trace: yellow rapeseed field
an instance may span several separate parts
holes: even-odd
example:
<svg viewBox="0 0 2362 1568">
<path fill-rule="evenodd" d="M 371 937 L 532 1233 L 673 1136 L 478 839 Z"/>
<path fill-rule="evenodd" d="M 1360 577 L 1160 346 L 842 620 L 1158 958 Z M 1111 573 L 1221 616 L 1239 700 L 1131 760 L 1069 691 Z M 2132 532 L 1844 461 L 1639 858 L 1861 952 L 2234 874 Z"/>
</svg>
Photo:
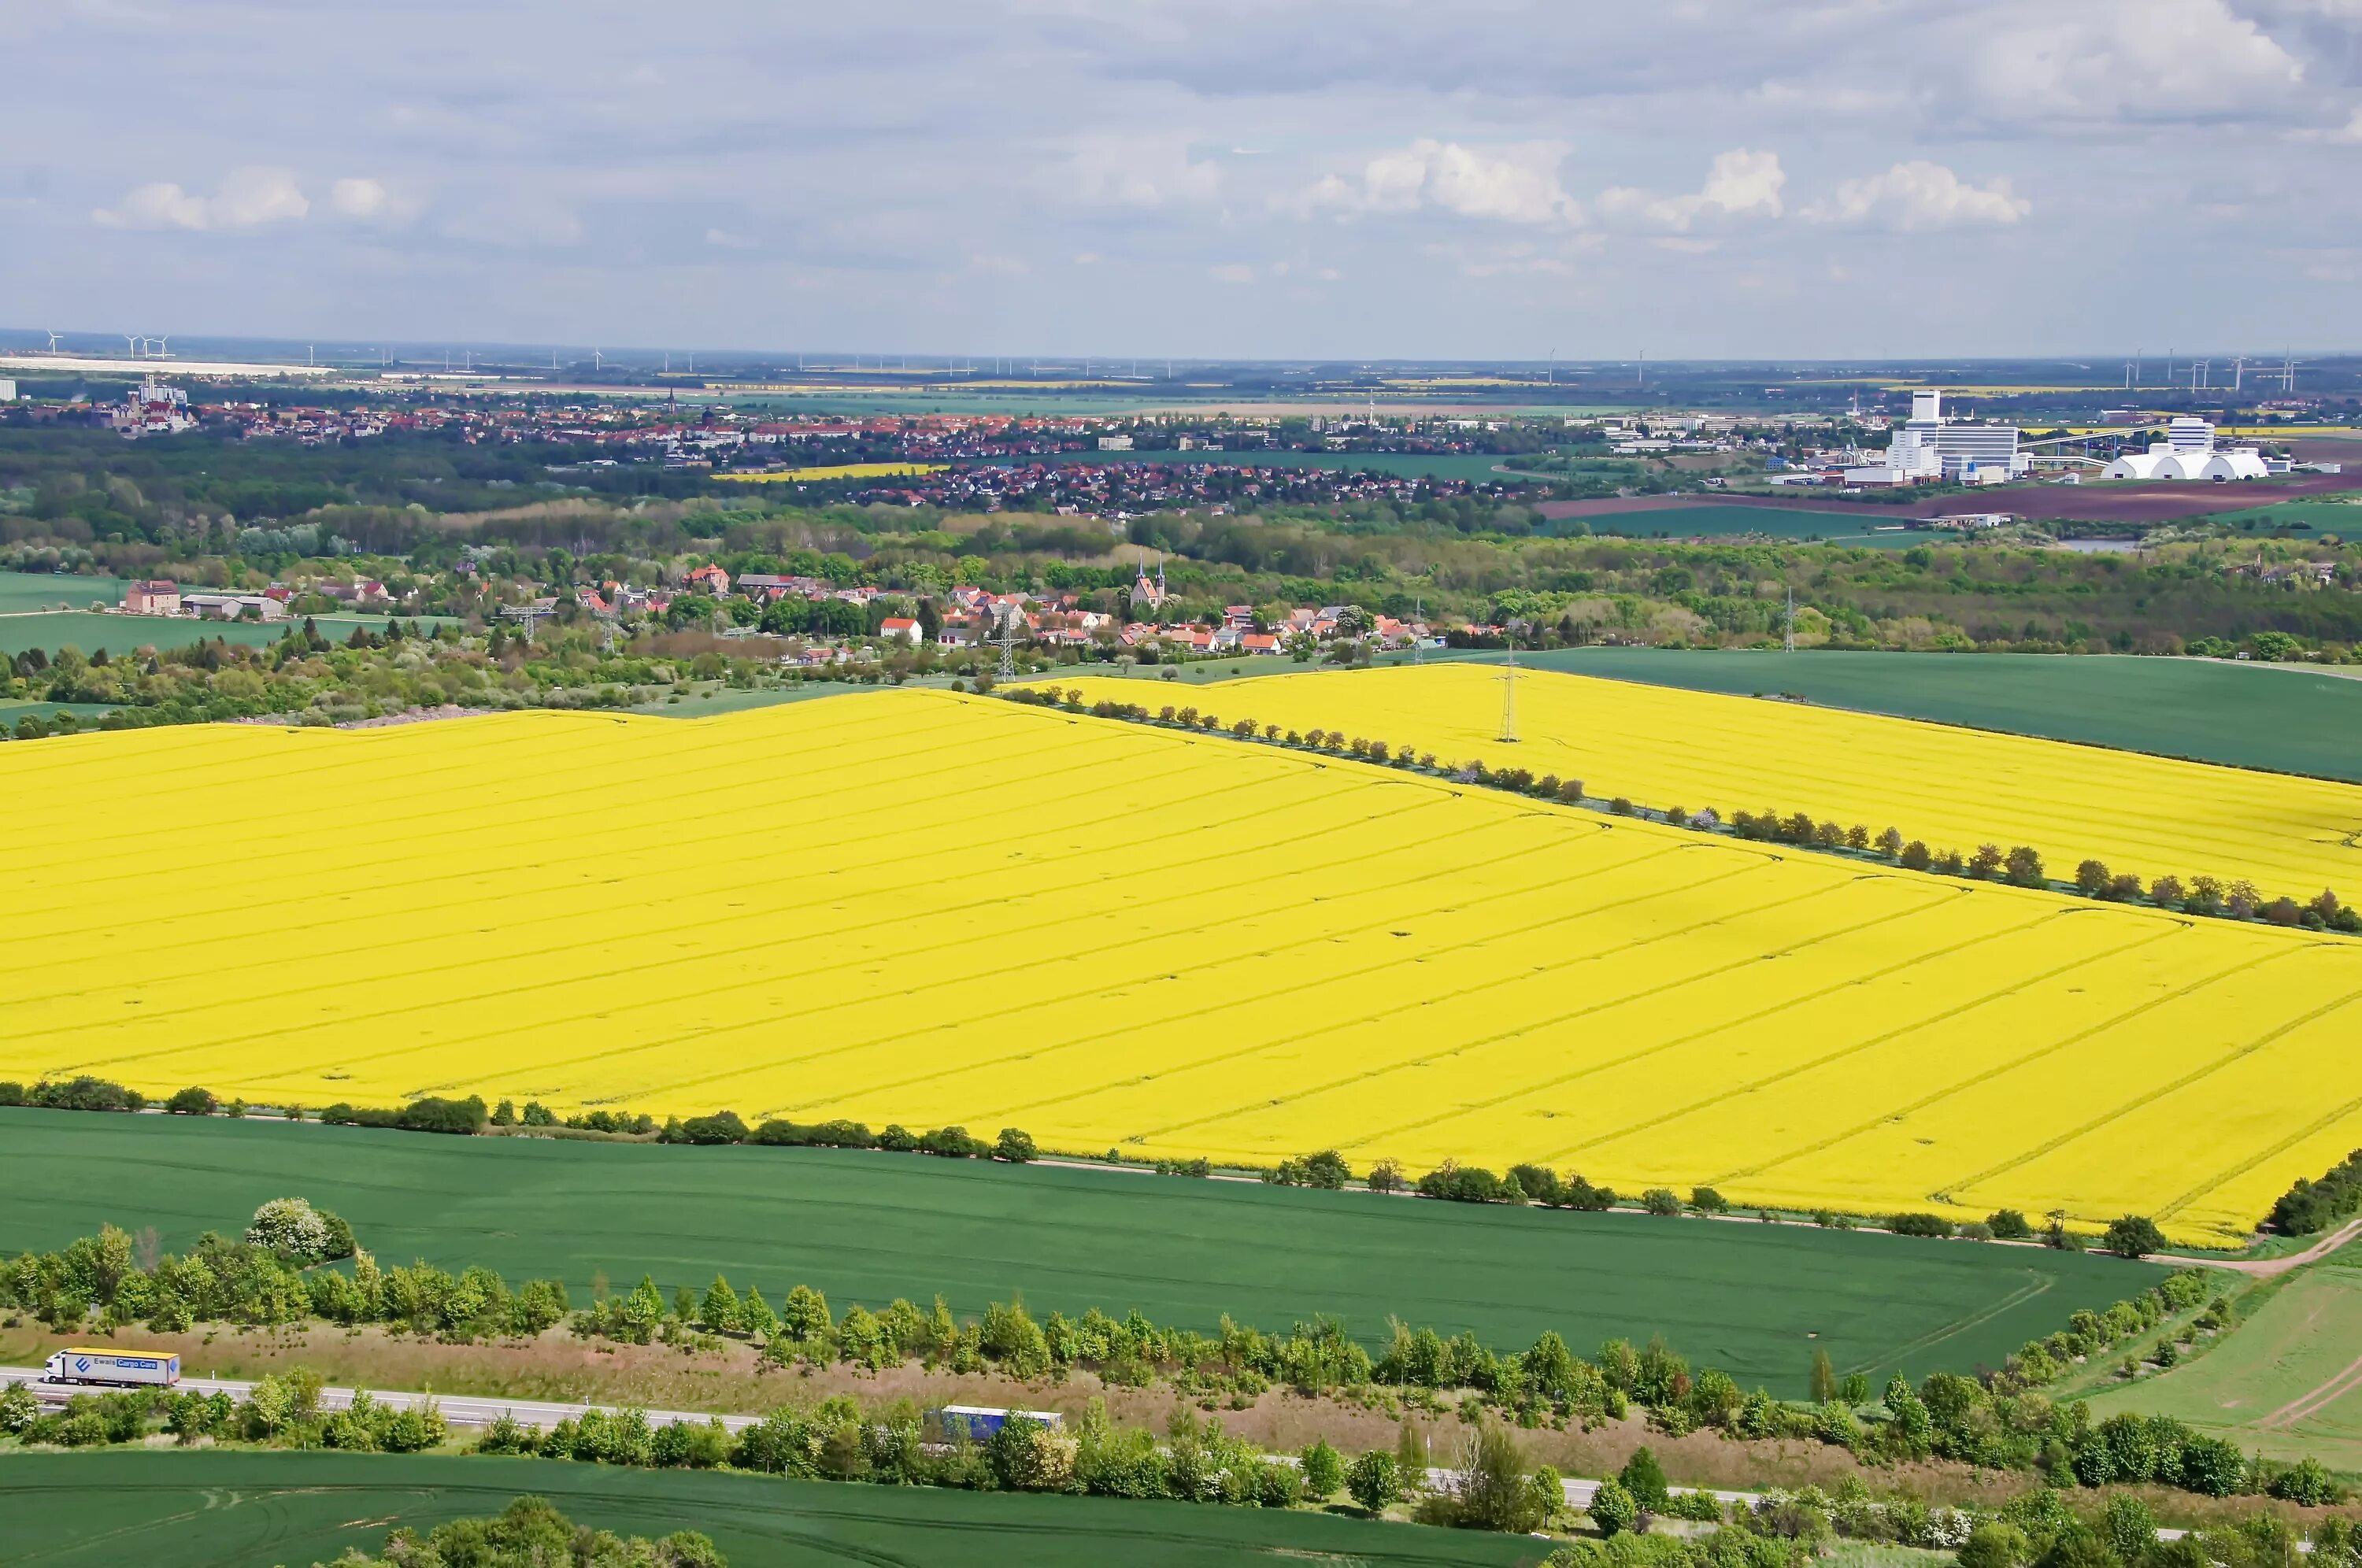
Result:
<svg viewBox="0 0 2362 1568">
<path fill-rule="evenodd" d="M 1351 671 L 1317 671 L 1175 689 L 1143 674 L 1054 682 L 1151 708 L 1193 702 L 1223 717 L 1344 732 L 1462 761 L 1580 778 L 1588 793 L 1662 808 L 1802 812 L 1878 833 L 1891 825 L 1937 850 L 2032 845 L 2052 876 L 2067 880 L 2087 856 L 2150 881 L 2164 874 L 2250 879 L 2263 894 L 2307 900 L 2327 886 L 2350 902 L 2362 900 L 2362 787 L 1849 712 L 1546 671 L 1519 670 L 1516 695 L 1518 744 L 1499 743 L 1504 691 L 1499 666 L 1443 664 Z"/>
<path fill-rule="evenodd" d="M 1543 1161 L 1627 1189 L 1713 1182 L 1739 1202 L 2069 1213 L 2088 1223 L 2143 1211 L 2190 1239 L 2244 1231 L 2288 1183 L 2362 1144 L 2362 1089 L 2353 1065 L 2362 944 L 1911 874 L 1608 817 L 1355 763 L 933 691 L 900 690 L 696 720 L 532 712 L 349 733 L 226 725 L 93 734 L 0 747 L 0 786 L 15 804 L 0 1009 L 0 1078 L 94 1072 L 161 1095 L 192 1083 L 259 1101 L 389 1103 L 430 1091 L 649 1110 L 1027 1128 L 1048 1147 L 1271 1161 L 1334 1144 L 1356 1162 Z"/>
</svg>

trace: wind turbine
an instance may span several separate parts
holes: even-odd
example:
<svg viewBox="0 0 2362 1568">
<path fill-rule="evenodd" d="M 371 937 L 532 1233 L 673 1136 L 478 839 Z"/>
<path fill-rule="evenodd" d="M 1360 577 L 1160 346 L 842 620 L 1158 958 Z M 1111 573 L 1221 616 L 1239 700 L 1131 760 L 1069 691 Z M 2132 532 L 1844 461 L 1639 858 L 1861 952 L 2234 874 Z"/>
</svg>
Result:
<svg viewBox="0 0 2362 1568">
<path fill-rule="evenodd" d="M 127 357 L 137 359 L 140 357 L 140 352 L 145 340 L 135 335 L 126 335 L 127 349 Z"/>
<path fill-rule="evenodd" d="M 169 359 L 169 336 L 158 336 L 147 340 L 152 348 L 152 357 Z"/>
</svg>

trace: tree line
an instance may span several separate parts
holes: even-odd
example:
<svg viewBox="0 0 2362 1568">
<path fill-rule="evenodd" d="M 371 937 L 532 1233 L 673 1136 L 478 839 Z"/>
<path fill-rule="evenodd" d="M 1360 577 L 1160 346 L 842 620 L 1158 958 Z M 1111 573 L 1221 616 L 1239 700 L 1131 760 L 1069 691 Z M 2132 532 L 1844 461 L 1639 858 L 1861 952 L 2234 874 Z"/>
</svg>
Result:
<svg viewBox="0 0 2362 1568">
<path fill-rule="evenodd" d="M 2273 1229 L 2286 1235 L 2304 1235 L 2325 1231 L 2362 1211 L 2362 1149 L 2356 1149 L 2316 1181 L 2301 1177 L 2276 1201 L 2268 1220 Z"/>
<path fill-rule="evenodd" d="M 1085 706 L 1080 688 L 998 688 L 992 694 L 1016 702 L 1163 727 L 1230 734 L 1237 738 L 1344 756 L 1504 791 L 1664 823 L 1668 825 L 1857 857 L 1872 856 L 1908 870 L 2073 893 L 2098 900 L 2148 904 L 2195 915 L 2362 934 L 2362 912 L 2343 903 L 2332 889 L 2306 900 L 2263 895 L 2251 881 L 2195 875 L 2187 883 L 2169 874 L 2145 886 L 2136 875 L 2113 873 L 2100 859 L 2081 860 L 2071 883 L 2052 880 L 2035 847 L 1986 843 L 1970 851 L 1937 850 L 1892 826 L 1874 835 L 1866 824 L 1846 825 L 1801 812 L 1737 810 L 1727 820 L 1716 810 L 1639 806 L 1626 797 L 1587 796 L 1582 781 L 1516 767 L 1489 768 L 1480 760 L 1456 765 L 1408 746 L 1320 728 L 1301 732 L 1244 717 L 1230 722 L 1192 706 L 1164 706 L 1153 713 L 1144 704 L 1103 700 Z"/>
</svg>

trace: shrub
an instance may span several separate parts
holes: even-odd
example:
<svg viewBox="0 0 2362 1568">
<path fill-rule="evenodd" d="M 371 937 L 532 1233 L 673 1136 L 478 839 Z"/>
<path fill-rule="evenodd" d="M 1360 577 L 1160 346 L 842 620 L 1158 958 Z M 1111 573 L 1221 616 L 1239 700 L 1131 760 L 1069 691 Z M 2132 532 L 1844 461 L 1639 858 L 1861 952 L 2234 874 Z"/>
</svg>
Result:
<svg viewBox="0 0 2362 1568">
<path fill-rule="evenodd" d="M 1953 1234 L 1953 1228 L 1950 1222 L 1937 1215 L 1922 1212 L 1904 1212 L 1893 1215 L 1889 1220 L 1887 1228 L 1894 1234 L 1927 1238 L 1948 1238 Z"/>
<path fill-rule="evenodd" d="M 991 1145 L 969 1134 L 962 1127 L 951 1126 L 929 1132 L 920 1139 L 921 1152 L 944 1157 L 983 1158 L 991 1154 Z"/>
<path fill-rule="evenodd" d="M 841 1119 L 814 1124 L 799 1124 L 789 1121 L 777 1119 L 764 1122 L 748 1139 L 753 1143 L 766 1145 L 856 1148 L 880 1147 L 881 1140 L 872 1135 L 864 1123 Z M 922 1141 L 912 1140 L 914 1148 Z"/>
<path fill-rule="evenodd" d="M 2029 1239 L 2033 1234 L 2033 1229 L 2023 1213 L 2014 1209 L 2003 1209 L 1994 1211 L 1985 1221 L 1992 1238 L 2010 1241 Z"/>
<path fill-rule="evenodd" d="M 2013 848 L 2007 856 L 2003 877 L 2012 885 L 2022 887 L 2040 887 L 2045 881 L 2044 865 L 2038 852 L 2030 846 L 2021 845 Z"/>
<path fill-rule="evenodd" d="M 1587 1510 L 1592 1520 L 1603 1536 L 1613 1538 L 1632 1529 L 1639 1519 L 1641 1510 L 1632 1494 L 1617 1480 L 1606 1480 L 1599 1484 Z"/>
<path fill-rule="evenodd" d="M 2343 1500 L 2344 1493 L 2319 1461 L 2308 1456 L 2296 1464 L 2279 1471 L 2271 1476 L 2267 1485 L 2268 1496 L 2306 1507 L 2330 1506 Z"/>
<path fill-rule="evenodd" d="M 2233 1495 L 2244 1483 L 2248 1466 L 2239 1449 L 2228 1441 L 2195 1433 L 2185 1441 L 2180 1455 L 2180 1480 L 2184 1488 L 2209 1496 L 2221 1496 Z"/>
<path fill-rule="evenodd" d="M 1327 1190 L 1341 1190 L 1353 1178 L 1350 1166 L 1338 1151 L 1329 1148 L 1298 1160 L 1285 1162 L 1281 1168 L 1283 1184 L 1302 1186 Z"/>
<path fill-rule="evenodd" d="M 1648 1213 L 1660 1216 L 1678 1215 L 1683 1212 L 1683 1204 L 1678 1195 L 1669 1188 L 1660 1187 L 1648 1189 L 1641 1194 L 1641 1205 Z"/>
<path fill-rule="evenodd" d="M 1902 848 L 1897 856 L 1899 864 L 1904 868 L 1923 872 L 1931 869 L 1934 861 L 1929 849 L 1922 841 L 1912 840 Z"/>
<path fill-rule="evenodd" d="M 992 1149 L 993 1157 L 1003 1162 L 1018 1164 L 1030 1163 L 1039 1157 L 1039 1151 L 1032 1137 L 1021 1130 L 1013 1127 L 1001 1129 Z"/>
<path fill-rule="evenodd" d="M 735 1111 L 725 1110 L 711 1115 L 692 1118 L 678 1124 L 663 1141 L 697 1145 L 734 1144 L 744 1143 L 749 1135 L 749 1130 Z"/>
<path fill-rule="evenodd" d="M 2162 1250 L 2167 1244 L 2166 1240 L 2155 1223 L 2147 1217 L 2125 1215 L 2111 1222 L 2103 1236 L 2103 1244 L 2107 1251 L 2129 1259 L 2137 1259 Z"/>
<path fill-rule="evenodd" d="M 1556 1174 L 1546 1167 L 1527 1164 L 1511 1166 L 1508 1174 L 1518 1185 L 1521 1191 L 1529 1200 L 1553 1207 L 1564 1207 L 1565 1185 Z"/>
<path fill-rule="evenodd" d="M 1616 1478 L 1643 1511 L 1654 1513 L 1665 1511 L 1670 1494 L 1662 1469 L 1650 1449 L 1644 1445 L 1634 1452 Z"/>
<path fill-rule="evenodd" d="M 1341 1455 L 1323 1440 L 1318 1440 L 1300 1452 L 1299 1463 L 1306 1496 L 1315 1500 L 1323 1500 L 1333 1496 L 1345 1485 L 1346 1466 Z"/>
<path fill-rule="evenodd" d="M 1997 1520 L 1976 1525 L 1956 1552 L 1959 1568 L 2022 1568 L 2031 1556 L 2029 1544 L 2024 1533 L 2012 1526 Z"/>
<path fill-rule="evenodd" d="M 2078 865 L 2074 878 L 2076 889 L 2084 896 L 2092 898 L 2105 898 L 2113 878 L 2105 863 L 2094 858 L 2087 858 Z"/>
<path fill-rule="evenodd" d="M 1700 1214 L 1719 1215 L 1728 1212 L 1728 1201 L 1715 1188 L 1709 1186 L 1694 1187 L 1689 1201 L 1689 1207 Z"/>
<path fill-rule="evenodd" d="M 1416 1188 L 1422 1196 L 1457 1201 L 1484 1202 L 1499 1201 L 1510 1196 L 1509 1185 L 1483 1167 L 1462 1165 L 1448 1159 L 1442 1165 L 1420 1178 Z M 1516 1195 L 1522 1199 L 1522 1191 Z"/>
<path fill-rule="evenodd" d="M 168 1114 L 204 1116 L 213 1114 L 218 1107 L 218 1099 L 208 1090 L 195 1086 L 175 1092 L 166 1103 L 165 1109 Z"/>
<path fill-rule="evenodd" d="M 88 1076 L 80 1076 L 62 1083 L 40 1082 L 16 1102 L 39 1108 L 105 1112 L 134 1112 L 143 1109 L 147 1101 L 142 1094 L 119 1084 Z"/>
<path fill-rule="evenodd" d="M 305 1263 L 317 1261 L 326 1255 L 330 1231 L 325 1218 L 302 1198 L 283 1198 L 267 1201 L 257 1209 L 244 1238 L 248 1243 Z"/>
<path fill-rule="evenodd" d="M 1358 1457 L 1347 1469 L 1344 1484 L 1349 1494 L 1359 1507 L 1374 1516 L 1401 1496 L 1403 1479 L 1395 1454 L 1382 1450 L 1373 1450 Z"/>
<path fill-rule="evenodd" d="M 357 1108 L 348 1102 L 338 1102 L 323 1109 L 318 1119 L 326 1124 L 363 1126 L 452 1134 L 473 1134 L 489 1124 L 489 1111 L 480 1096 L 459 1100 L 433 1097 L 423 1098 L 397 1110 Z"/>
</svg>

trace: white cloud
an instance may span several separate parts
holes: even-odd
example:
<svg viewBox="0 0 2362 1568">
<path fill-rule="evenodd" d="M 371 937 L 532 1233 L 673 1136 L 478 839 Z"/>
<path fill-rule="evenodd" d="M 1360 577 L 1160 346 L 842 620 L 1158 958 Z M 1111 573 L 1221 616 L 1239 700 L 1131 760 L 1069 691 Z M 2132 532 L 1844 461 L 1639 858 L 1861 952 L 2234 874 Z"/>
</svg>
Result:
<svg viewBox="0 0 2362 1568">
<path fill-rule="evenodd" d="M 344 216 L 366 219 L 377 217 L 390 210 L 392 198 L 385 186 L 376 180 L 364 178 L 343 178 L 336 181 L 331 187 L 329 204 L 333 210 Z"/>
<path fill-rule="evenodd" d="M 1221 168 L 1211 160 L 1191 160 L 1187 142 L 1131 138 L 1094 138 L 1073 149 L 1056 182 L 1086 202 L 1149 208 L 1209 202 L 1220 193 Z"/>
<path fill-rule="evenodd" d="M 2224 0 L 2086 0 L 2074 6 L 2026 4 L 2006 21 L 1966 8 L 1954 18 L 1966 90 L 1978 108 L 2003 123 L 2015 127 L 2072 120 L 2185 119 L 2279 112 L 2303 74 L 2302 64 L 2254 20 L 2235 14 Z"/>
<path fill-rule="evenodd" d="M 1423 138 L 1400 149 L 1383 153 L 1366 162 L 1357 182 L 1330 173 L 1297 193 L 1288 204 L 1304 213 L 1332 212 L 1342 215 L 1408 213 L 1427 206 L 1465 217 L 1528 226 L 1577 226 L 1584 220 L 1581 206 L 1562 186 L 1557 171 L 1568 150 L 1564 143 L 1539 140 L 1485 151 Z"/>
<path fill-rule="evenodd" d="M 188 193 L 176 182 L 155 182 L 130 190 L 112 209 L 96 209 L 92 214 L 93 220 L 103 226 L 127 228 L 154 228 L 179 227 L 203 229 L 210 226 L 206 201 Z"/>
<path fill-rule="evenodd" d="M 213 197 L 203 197 L 188 192 L 176 182 L 154 182 L 130 190 L 114 208 L 94 210 L 93 221 L 105 227 L 146 229 L 180 228 L 201 231 L 235 229 L 304 218 L 311 208 L 293 175 L 283 170 L 244 167 L 226 174 Z"/>
<path fill-rule="evenodd" d="M 2350 145 L 2362 144 L 2362 106 L 2353 111 L 2350 118 L 2343 127 L 2325 132 L 2300 133 L 2301 139 L 2317 139 L 2337 144 Z"/>
<path fill-rule="evenodd" d="M 1776 153 L 1741 148 L 1722 152 L 1714 159 L 1701 189 L 1695 193 L 1661 197 L 1629 188 L 1613 188 L 1602 193 L 1598 204 L 1603 215 L 1683 233 L 1703 219 L 1746 217 L 1778 218 L 1784 211 L 1782 194 L 1786 177 Z"/>
<path fill-rule="evenodd" d="M 341 219 L 387 228 L 404 226 L 418 215 L 423 202 L 411 190 L 373 178 L 348 177 L 336 180 L 331 185 L 326 204 L 329 211 Z"/>
<path fill-rule="evenodd" d="M 758 243 L 755 238 L 718 227 L 708 227 L 704 234 L 705 243 L 709 246 L 723 248 L 743 250 L 756 248 Z"/>
<path fill-rule="evenodd" d="M 1232 285 L 1251 283 L 1254 277 L 1254 269 L 1250 265 L 1242 263 L 1227 263 L 1210 267 L 1209 274 L 1215 282 Z"/>
<path fill-rule="evenodd" d="M 1925 160 L 1901 161 L 1881 174 L 1841 182 L 1831 199 L 1807 208 L 1804 215 L 1815 221 L 1914 231 L 1986 226 L 2014 226 L 2032 213 L 2032 203 L 2013 193 L 2008 179 L 1997 176 L 1981 186 L 1965 183 L 1948 167 Z"/>
</svg>

